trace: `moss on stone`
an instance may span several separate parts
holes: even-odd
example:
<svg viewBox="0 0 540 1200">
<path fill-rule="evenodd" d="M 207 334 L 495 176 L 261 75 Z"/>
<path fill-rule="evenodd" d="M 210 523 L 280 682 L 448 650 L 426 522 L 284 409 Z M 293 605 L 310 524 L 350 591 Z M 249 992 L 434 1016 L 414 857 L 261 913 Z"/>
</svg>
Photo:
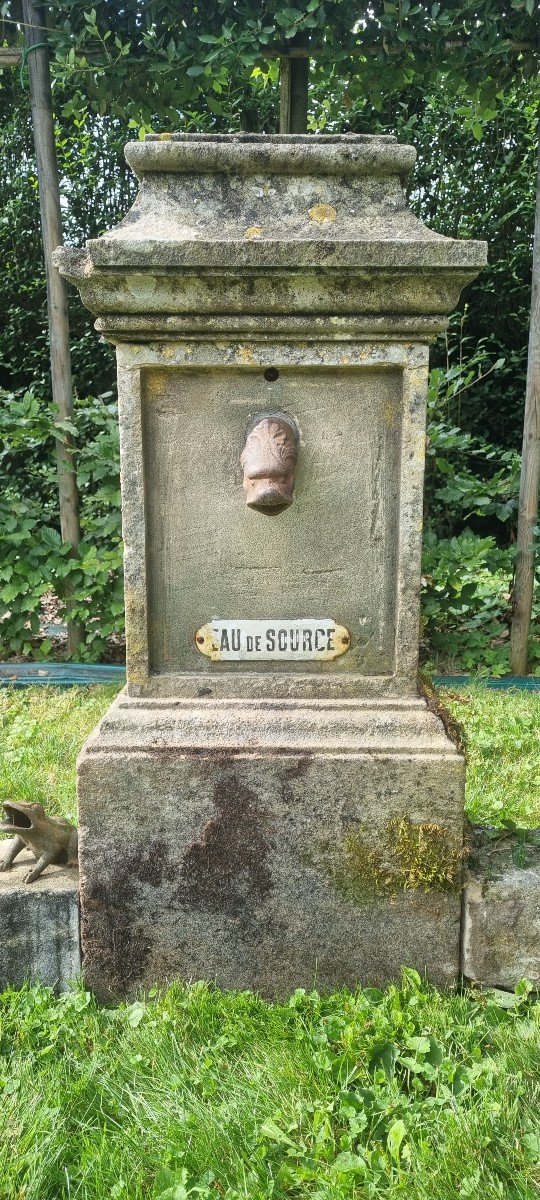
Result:
<svg viewBox="0 0 540 1200">
<path fill-rule="evenodd" d="M 394 897 L 406 891 L 440 892 L 454 890 L 460 886 L 462 853 L 451 845 L 448 832 L 444 827 L 432 822 L 414 823 L 407 817 L 390 820 L 383 832 L 379 846 L 374 845 L 362 831 L 349 832 L 339 848 L 326 842 L 303 856 L 303 861 L 324 873 L 338 893 L 346 899 L 358 904 L 374 903 L 377 899 Z"/>
<path fill-rule="evenodd" d="M 413 823 L 409 818 L 393 819 L 388 826 L 388 842 L 397 863 L 397 879 L 402 890 L 443 891 L 452 890 L 460 884 L 462 856 L 461 852 L 450 845 L 447 831 L 441 826 L 435 823 Z"/>
<path fill-rule="evenodd" d="M 342 862 L 334 867 L 333 884 L 342 896 L 357 903 L 364 903 L 375 900 L 379 896 L 387 894 L 392 890 L 392 876 L 386 865 L 382 854 L 359 833 L 351 833 L 345 838 Z"/>
<path fill-rule="evenodd" d="M 443 702 L 440 695 L 434 688 L 430 680 L 420 672 L 418 678 L 419 691 L 425 700 L 430 711 L 434 713 L 442 722 L 448 736 L 455 746 L 458 752 L 466 756 L 466 735 L 464 726 L 459 722 Z"/>
</svg>

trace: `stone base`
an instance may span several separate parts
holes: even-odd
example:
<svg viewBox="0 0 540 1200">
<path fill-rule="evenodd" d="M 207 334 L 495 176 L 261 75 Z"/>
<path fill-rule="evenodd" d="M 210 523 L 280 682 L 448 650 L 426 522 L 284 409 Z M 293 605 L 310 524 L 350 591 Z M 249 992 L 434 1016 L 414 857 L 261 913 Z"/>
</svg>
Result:
<svg viewBox="0 0 540 1200">
<path fill-rule="evenodd" d="M 83 963 L 86 983 L 102 998 L 124 996 L 173 978 L 214 980 L 221 987 L 257 990 L 267 997 L 284 996 L 297 986 L 322 988 L 382 984 L 397 977 L 402 965 L 412 965 L 438 984 L 450 983 L 458 976 L 463 828 L 464 763 L 437 718 L 421 699 L 348 701 L 134 700 L 121 693 L 83 749 L 78 766 Z"/>
<path fill-rule="evenodd" d="M 463 920 L 462 972 L 467 979 L 490 986 L 513 990 L 521 978 L 528 978 L 536 987 L 540 986 L 540 848 L 527 840 L 527 830 L 517 835 L 509 834 L 495 841 L 479 828 L 473 835 L 472 852 L 465 871 Z"/>
<path fill-rule="evenodd" d="M 68 989 L 69 985 L 80 973 L 78 874 L 77 868 L 49 866 L 43 875 L 31 884 L 23 884 L 23 878 L 35 861 L 30 851 L 23 851 L 9 871 L 0 873 L 0 990 L 9 987 L 20 988 L 25 981 L 42 983 L 60 992 Z M 1 856 L 9 843 L 2 842 Z"/>
</svg>

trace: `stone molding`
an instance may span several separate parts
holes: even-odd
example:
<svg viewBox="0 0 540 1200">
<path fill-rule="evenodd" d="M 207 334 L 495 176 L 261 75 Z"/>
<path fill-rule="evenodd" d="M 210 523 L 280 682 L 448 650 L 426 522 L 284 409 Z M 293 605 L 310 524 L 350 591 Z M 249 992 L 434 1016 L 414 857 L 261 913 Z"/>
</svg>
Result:
<svg viewBox="0 0 540 1200">
<path fill-rule="evenodd" d="M 426 227 L 408 208 L 402 180 L 414 163 L 415 150 L 392 139 L 351 135 L 326 136 L 172 135 L 128 144 L 125 155 L 142 183 L 133 207 L 116 229 L 88 243 L 86 249 L 58 248 L 53 259 L 63 275 L 79 287 L 84 304 L 101 319 L 100 330 L 116 337 L 122 332 L 113 319 L 130 316 L 137 319 L 136 335 L 159 326 L 159 316 L 167 325 L 174 316 L 242 316 L 291 314 L 340 314 L 345 318 L 361 314 L 376 319 L 386 313 L 397 325 L 428 316 L 437 333 L 456 304 L 460 292 L 486 262 L 486 244 L 443 237 Z"/>
<path fill-rule="evenodd" d="M 244 700 L 240 699 L 138 700 L 128 697 L 125 689 L 113 704 L 86 744 L 83 752 L 85 756 L 104 755 L 121 750 L 122 754 L 160 754 L 165 748 L 176 754 L 224 754 L 236 756 L 319 754 L 356 756 L 361 755 L 390 757 L 415 756 L 462 761 L 457 749 L 447 736 L 440 718 L 430 711 L 423 699 L 371 701 L 362 703 L 355 700 Z"/>
</svg>

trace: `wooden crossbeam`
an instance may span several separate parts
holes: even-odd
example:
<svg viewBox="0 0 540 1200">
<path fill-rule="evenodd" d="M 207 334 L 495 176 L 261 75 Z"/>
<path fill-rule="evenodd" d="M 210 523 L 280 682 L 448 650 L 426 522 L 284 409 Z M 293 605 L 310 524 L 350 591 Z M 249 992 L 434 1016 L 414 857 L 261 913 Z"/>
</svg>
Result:
<svg viewBox="0 0 540 1200">
<path fill-rule="evenodd" d="M 0 47 L 0 68 L 5 67 L 12 67 L 17 66 L 20 64 L 22 57 L 22 48 L 14 47 Z"/>
</svg>

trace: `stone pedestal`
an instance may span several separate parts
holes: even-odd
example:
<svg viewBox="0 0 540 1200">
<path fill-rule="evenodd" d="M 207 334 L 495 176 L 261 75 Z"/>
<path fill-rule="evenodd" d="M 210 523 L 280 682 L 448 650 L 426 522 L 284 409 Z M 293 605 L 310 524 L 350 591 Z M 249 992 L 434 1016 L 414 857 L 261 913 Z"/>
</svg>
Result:
<svg viewBox="0 0 540 1200">
<path fill-rule="evenodd" d="M 57 251 L 57 262 L 98 318 L 97 328 L 117 345 L 120 412 L 129 684 L 83 749 L 79 764 L 82 933 L 86 981 L 102 996 L 115 996 L 180 975 L 281 996 L 295 986 L 379 983 L 395 977 L 406 962 L 443 984 L 458 973 L 463 800 L 463 759 L 416 688 L 427 347 L 486 258 L 484 245 L 444 239 L 423 227 L 406 208 L 402 185 L 415 153 L 390 138 L 178 135 L 128 146 L 126 155 L 142 182 L 136 203 L 120 227 L 79 251 Z M 267 479 L 265 510 L 246 505 L 265 472 L 286 456 L 295 491 L 291 505 L 269 516 Z M 243 448 L 256 422 L 264 467 L 246 484 L 253 455 Z M 286 428 L 268 432 L 268 418 Z"/>
</svg>

